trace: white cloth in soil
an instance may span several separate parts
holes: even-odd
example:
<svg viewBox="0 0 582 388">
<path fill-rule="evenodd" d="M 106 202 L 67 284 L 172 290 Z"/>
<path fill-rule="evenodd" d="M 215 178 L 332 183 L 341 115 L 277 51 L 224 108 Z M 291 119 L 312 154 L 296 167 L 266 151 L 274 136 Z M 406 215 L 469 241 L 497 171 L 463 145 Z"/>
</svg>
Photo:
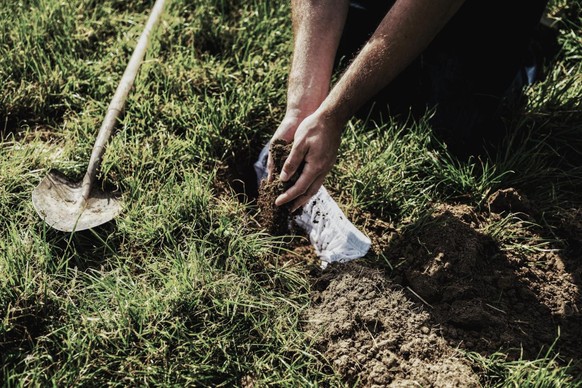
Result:
<svg viewBox="0 0 582 388">
<path fill-rule="evenodd" d="M 321 267 L 325 269 L 330 262 L 344 262 L 363 257 L 372 245 L 370 239 L 359 230 L 350 222 L 334 200 L 330 196 L 326 189 L 322 186 L 303 208 L 301 213 L 293 218 L 297 225 L 303 229 L 308 235 L 317 255 L 321 260 Z M 269 143 L 262 150 L 254 167 L 259 185 L 261 181 L 267 177 L 267 163 Z"/>
</svg>

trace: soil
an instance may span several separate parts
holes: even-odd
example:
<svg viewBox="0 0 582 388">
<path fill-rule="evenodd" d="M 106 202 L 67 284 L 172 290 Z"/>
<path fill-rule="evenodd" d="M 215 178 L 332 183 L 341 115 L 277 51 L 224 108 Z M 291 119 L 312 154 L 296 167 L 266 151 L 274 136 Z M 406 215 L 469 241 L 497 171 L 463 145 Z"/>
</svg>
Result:
<svg viewBox="0 0 582 388">
<path fill-rule="evenodd" d="M 522 212 L 527 214 L 532 212 L 532 206 L 527 198 L 516 190 L 512 188 L 502 189 L 495 192 L 488 198 L 487 202 L 490 212 L 501 214 L 508 212 Z"/>
<path fill-rule="evenodd" d="M 429 218 L 398 232 L 385 222 L 383 234 L 380 220 L 360 224 L 372 239 L 374 253 L 359 263 L 340 264 L 314 278 L 312 304 L 306 315 L 306 329 L 323 355 L 348 382 L 363 386 L 474 386 L 478 385 L 478 378 L 455 349 L 481 353 L 484 357 L 502 350 L 510 359 L 537 359 L 551 348 L 560 354 L 558 361 L 565 365 L 571 363 L 579 371 L 582 358 L 582 211 L 566 211 L 561 224 L 568 242 L 568 249 L 538 251 L 502 250 L 497 242 L 481 231 L 509 211 L 532 211 L 526 198 L 512 189 L 493 194 L 488 204 L 488 210 L 478 214 L 466 205 L 437 205 Z M 382 255 L 394 268 L 386 273 L 372 267 L 377 266 Z M 523 228 L 521 234 L 533 239 L 545 237 Z"/>
<path fill-rule="evenodd" d="M 448 345 L 430 319 L 430 314 L 417 307 L 404 293 L 401 287 L 386 278 L 382 272 L 354 263 L 334 265 L 316 280 L 313 286 L 313 305 L 308 313 L 306 331 L 314 340 L 318 348 L 349 385 L 378 387 L 439 386 L 479 387 L 479 379 L 468 364 L 460 358 L 458 352 Z"/>
<path fill-rule="evenodd" d="M 262 181 L 259 190 L 258 202 L 259 212 L 258 218 L 261 226 L 270 234 L 276 236 L 280 236 L 289 234 L 289 226 L 290 210 L 287 205 L 279 206 L 274 205 L 276 198 L 290 187 L 296 182 L 300 172 L 298 172 L 290 179 L 286 182 L 281 182 L 279 178 L 283 165 L 291 150 L 292 145 L 281 139 L 277 139 L 271 143 L 270 150 L 274 165 L 273 178 L 270 182 L 266 179 Z"/>
<path fill-rule="evenodd" d="M 312 303 L 304 314 L 305 331 L 328 364 L 350 385 L 367 387 L 400 386 L 471 387 L 483 382 L 462 351 L 476 352 L 486 356 L 501 352 L 509 359 L 535 359 L 559 351 L 557 362 L 573 366 L 573 374 L 582 372 L 582 209 L 564 209 L 560 219 L 553 221 L 551 232 L 527 227 L 528 220 L 539 218 L 533 203 L 517 190 L 505 189 L 492 193 L 480 212 L 462 204 L 436 204 L 430 216 L 399 229 L 385 221 L 364 212 L 348 214 L 349 218 L 372 239 L 372 249 L 366 258 L 346 264 L 332 264 L 325 271 L 309 269 L 308 274 L 312 282 Z M 287 231 L 289 214 L 274 206 L 274 200 L 284 188 L 276 178 L 271 185 L 262 186 L 259 200 L 261 225 L 277 233 Z M 294 238 L 287 256 L 281 259 L 299 263 L 318 261 L 307 238 Z M 509 213 L 516 219 L 498 234 L 510 239 L 516 248 L 510 249 L 491 238 L 491 225 L 498 225 Z M 565 243 L 559 246 L 545 245 L 543 250 L 529 250 L 518 247 L 523 240 L 551 241 L 557 237 Z M 290 147 L 280 143 L 274 150 L 277 160 L 284 161 Z"/>
<path fill-rule="evenodd" d="M 466 206 L 441 205 L 429 220 L 415 230 L 398 237 L 388 252 L 392 261 L 403 263 L 394 271 L 394 279 L 411 290 L 429 309 L 433 322 L 440 326 L 442 335 L 450 345 L 486 355 L 501 349 L 516 358 L 521 354 L 528 358 L 536 357 L 543 349 L 547 350 L 555 342 L 554 349 L 567 358 L 582 359 L 582 301 L 580 293 L 582 264 L 578 255 L 570 256 L 573 252 L 553 250 L 542 252 L 519 250 L 501 250 L 496 242 L 479 231 L 490 217 L 500 217 L 494 213 L 479 215 Z M 531 231 L 529 238 L 542 238 Z"/>
</svg>

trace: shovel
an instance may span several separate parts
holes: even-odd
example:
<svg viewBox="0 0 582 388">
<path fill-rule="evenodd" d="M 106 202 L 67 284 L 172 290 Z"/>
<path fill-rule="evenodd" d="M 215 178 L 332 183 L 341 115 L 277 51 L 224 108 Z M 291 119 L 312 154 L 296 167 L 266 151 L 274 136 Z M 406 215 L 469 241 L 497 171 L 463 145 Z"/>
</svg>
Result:
<svg viewBox="0 0 582 388">
<path fill-rule="evenodd" d="M 52 170 L 33 191 L 32 196 L 33 205 L 40 216 L 51 227 L 61 231 L 68 232 L 79 231 L 92 228 L 110 221 L 122 211 L 121 201 L 112 193 L 104 192 L 94 187 L 97 171 L 101 164 L 106 145 L 119 115 L 123 110 L 127 97 L 135 79 L 149 42 L 151 34 L 161 15 L 166 0 L 157 0 L 127 66 L 106 113 L 93 148 L 87 170 L 82 182 L 73 182 L 67 179 L 63 174 Z"/>
</svg>

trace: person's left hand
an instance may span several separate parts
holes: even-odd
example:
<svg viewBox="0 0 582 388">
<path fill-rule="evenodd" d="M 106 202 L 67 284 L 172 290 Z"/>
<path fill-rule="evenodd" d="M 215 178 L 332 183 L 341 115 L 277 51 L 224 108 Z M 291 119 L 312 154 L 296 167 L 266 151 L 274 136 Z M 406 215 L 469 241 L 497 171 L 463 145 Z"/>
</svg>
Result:
<svg viewBox="0 0 582 388">
<path fill-rule="evenodd" d="M 291 152 L 283 166 L 280 178 L 283 182 L 288 181 L 303 164 L 301 174 L 295 184 L 277 198 L 275 204 L 279 206 L 291 202 L 290 210 L 293 212 L 305 204 L 321 187 L 326 176 L 335 163 L 341 139 L 341 135 L 344 123 L 340 123 L 317 111 L 302 121 L 296 131 Z"/>
</svg>

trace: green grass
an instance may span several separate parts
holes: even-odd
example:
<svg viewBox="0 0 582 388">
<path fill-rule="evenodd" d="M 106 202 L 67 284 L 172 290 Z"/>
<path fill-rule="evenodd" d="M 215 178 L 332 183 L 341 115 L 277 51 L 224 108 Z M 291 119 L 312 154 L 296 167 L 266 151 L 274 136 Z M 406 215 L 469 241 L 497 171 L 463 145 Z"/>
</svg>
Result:
<svg viewBox="0 0 582 388">
<path fill-rule="evenodd" d="M 261 385 L 343 385 L 310 345 L 301 329 L 301 315 L 309 305 L 309 284 L 301 268 L 280 262 L 276 248 L 284 243 L 259 231 L 249 209 L 215 185 L 220 168 L 228 163 L 252 161 L 283 117 L 291 41 L 288 2 L 237 2 L 230 0 L 172 1 L 154 38 L 124 114 L 109 145 L 99 176 L 103 185 L 123 192 L 124 211 L 114 224 L 71 235 L 51 231 L 37 216 L 30 200 L 32 190 L 52 167 L 78 179 L 83 175 L 99 124 L 147 17 L 152 1 L 33 0 L 7 3 L 0 6 L 0 134 L 0 379 L 6 386 L 41 385 L 240 385 L 243 380 Z M 561 54 L 545 81 L 526 90 L 527 101 L 508 118 L 519 131 L 493 160 L 455 161 L 443 146 L 436 145 L 426 121 L 377 125 L 352 120 L 346 131 L 337 165 L 326 183 L 346 209 L 363 210 L 403 228 L 429 211 L 435 202 L 461 201 L 479 209 L 494 189 L 511 186 L 524 191 L 537 205 L 540 216 L 524 227 L 519 219 L 508 218 L 484 231 L 511 249 L 545 249 L 547 244 L 566 244 L 556 236 L 547 240 L 528 239 L 527 228 L 543 228 L 550 235 L 561 215 L 582 204 L 582 111 L 581 21 L 575 11 L 581 4 L 556 0 L 551 10 L 559 16 Z M 527 377 L 533 386 L 559 386 L 573 381 L 568 371 L 546 357 L 516 362 L 495 356 L 481 360 L 487 384 L 508 386 Z M 504 233 L 508 225 L 515 225 L 515 234 Z"/>
<path fill-rule="evenodd" d="M 521 358 L 517 360 L 508 360 L 506 355 L 502 353 L 495 353 L 486 358 L 476 353 L 468 353 L 466 356 L 474 362 L 475 367 L 482 370 L 482 374 L 486 376 L 484 380 L 486 386 L 499 387 L 534 387 L 538 388 L 553 387 L 565 387 L 578 388 L 582 386 L 582 381 L 573 377 L 568 373 L 570 365 L 562 366 L 558 363 L 556 355 L 552 352 L 554 345 L 553 343 L 544 353 L 539 354 L 538 358 L 534 360 L 529 360 Z"/>
</svg>

